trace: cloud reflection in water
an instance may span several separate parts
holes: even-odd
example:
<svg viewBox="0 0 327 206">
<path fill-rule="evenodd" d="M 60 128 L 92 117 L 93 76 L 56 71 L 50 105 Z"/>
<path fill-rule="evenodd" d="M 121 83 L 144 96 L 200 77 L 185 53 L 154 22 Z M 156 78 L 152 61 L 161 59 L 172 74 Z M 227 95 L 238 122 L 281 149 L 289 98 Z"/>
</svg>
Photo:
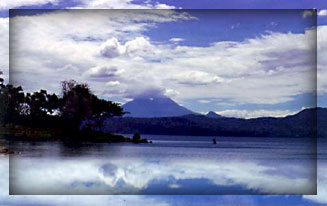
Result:
<svg viewBox="0 0 327 206">
<path fill-rule="evenodd" d="M 209 160 L 205 161 L 179 160 L 160 160 L 155 161 L 132 158 L 126 159 L 103 159 L 86 157 L 82 158 L 38 158 L 18 157 L 11 160 L 12 167 L 11 174 L 11 192 L 14 194 L 314 194 L 316 188 L 314 174 L 299 170 L 305 163 L 309 168 L 311 163 L 304 161 L 288 161 L 283 164 L 283 160 L 271 161 L 268 165 L 258 161 L 247 161 L 231 160 L 225 161 Z M 201 190 L 206 187 L 205 193 Z M 289 172 L 284 172 L 285 168 Z"/>
<path fill-rule="evenodd" d="M 303 196 L 299 195 L 293 196 L 263 196 L 259 195 L 235 196 L 228 195 L 226 196 L 222 195 L 216 196 L 128 196 L 121 195 L 109 196 L 66 196 L 68 195 L 54 196 L 49 195 L 43 196 L 26 196 L 22 195 L 18 196 L 9 196 L 8 193 L 9 165 L 7 157 L 0 157 L 0 205 L 6 206 L 9 205 L 33 205 L 37 206 L 40 205 L 44 206 L 59 205 L 83 206 L 94 205 L 102 206 L 103 205 L 130 205 L 137 206 L 141 205 L 172 206 L 182 205 L 197 206 L 201 206 L 208 205 L 209 202 L 216 205 L 231 206 L 238 204 L 252 206 L 279 205 L 313 206 L 324 205 L 327 203 L 326 193 L 327 189 L 326 185 L 327 177 L 327 164 L 322 161 L 319 162 L 318 175 L 319 173 L 318 184 L 318 195 Z"/>
</svg>

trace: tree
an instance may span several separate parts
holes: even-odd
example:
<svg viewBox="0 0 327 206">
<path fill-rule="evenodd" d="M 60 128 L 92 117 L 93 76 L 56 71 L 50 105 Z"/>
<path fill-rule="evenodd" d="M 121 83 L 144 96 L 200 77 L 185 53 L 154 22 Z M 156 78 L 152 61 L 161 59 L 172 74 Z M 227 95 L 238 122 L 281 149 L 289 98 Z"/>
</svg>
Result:
<svg viewBox="0 0 327 206">
<path fill-rule="evenodd" d="M 62 82 L 62 96 L 61 109 L 62 117 L 70 121 L 72 125 L 73 129 L 78 129 L 81 123 L 85 119 L 95 118 L 101 121 L 102 117 L 107 117 L 120 116 L 124 114 L 123 110 L 119 104 L 109 101 L 100 99 L 91 92 L 87 84 L 79 84 L 73 80 Z"/>
<path fill-rule="evenodd" d="M 74 122 L 78 122 L 78 123 L 82 120 L 86 118 L 90 118 L 91 117 L 91 113 L 90 100 L 91 93 L 88 87 L 88 85 L 84 84 L 78 84 L 74 81 L 72 80 L 70 81 L 66 81 L 62 82 L 62 91 L 63 95 L 61 104 L 61 108 L 62 116 L 65 118 L 70 119 Z"/>
<path fill-rule="evenodd" d="M 141 140 L 141 136 L 139 132 L 135 132 L 137 133 L 134 133 L 132 141 L 135 142 L 139 142 Z"/>
<path fill-rule="evenodd" d="M 2 82 L 0 85 L 0 103 L 1 107 L 0 108 L 0 117 L 2 121 L 5 121 L 16 118 L 20 113 L 20 110 L 21 106 L 24 102 L 24 95 L 23 90 L 21 86 L 15 87 L 14 86 L 9 84 L 5 85 Z"/>
<path fill-rule="evenodd" d="M 26 115 L 30 115 L 35 117 L 40 116 L 52 115 L 53 114 L 60 108 L 60 104 L 59 99 L 56 94 L 48 94 L 46 90 L 40 90 L 39 92 L 29 93 L 28 92 L 25 96 L 25 102 L 24 106 L 26 105 L 27 109 L 21 110 L 21 113 Z"/>
<path fill-rule="evenodd" d="M 100 99 L 96 96 L 92 94 L 91 97 L 91 104 L 92 116 L 95 117 L 109 117 L 120 116 L 124 114 L 126 114 L 125 113 L 120 105 L 120 104 L 114 102 L 101 99 Z"/>
<path fill-rule="evenodd" d="M 78 131 L 83 120 L 90 119 L 99 125 L 103 125 L 103 119 L 108 117 L 119 116 L 125 114 L 119 104 L 99 98 L 91 92 L 87 84 L 79 84 L 74 80 L 62 82 L 62 97 L 60 98 L 55 94 L 50 94 L 45 90 L 41 90 L 37 92 L 24 94 L 23 90 L 21 86 L 16 87 L 9 84 L 4 84 L 2 77 L 0 80 L 0 116 L 1 120 L 16 122 L 18 121 L 33 122 L 33 124 L 47 124 L 47 121 L 56 121 L 55 125 L 51 126 L 58 126 L 67 131 Z M 50 116 L 58 113 L 55 118 L 49 118 Z"/>
</svg>

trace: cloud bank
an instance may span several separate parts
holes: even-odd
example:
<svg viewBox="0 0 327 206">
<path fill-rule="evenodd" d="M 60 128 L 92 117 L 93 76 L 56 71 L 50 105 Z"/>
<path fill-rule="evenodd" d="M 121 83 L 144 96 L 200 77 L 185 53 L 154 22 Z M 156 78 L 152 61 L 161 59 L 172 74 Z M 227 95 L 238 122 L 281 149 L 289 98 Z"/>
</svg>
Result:
<svg viewBox="0 0 327 206">
<path fill-rule="evenodd" d="M 241 110 L 232 109 L 228 110 L 216 111 L 216 113 L 226 117 L 233 117 L 249 119 L 251 118 L 266 117 L 284 117 L 289 115 L 293 115 L 299 112 L 300 111 L 281 110 Z"/>
</svg>

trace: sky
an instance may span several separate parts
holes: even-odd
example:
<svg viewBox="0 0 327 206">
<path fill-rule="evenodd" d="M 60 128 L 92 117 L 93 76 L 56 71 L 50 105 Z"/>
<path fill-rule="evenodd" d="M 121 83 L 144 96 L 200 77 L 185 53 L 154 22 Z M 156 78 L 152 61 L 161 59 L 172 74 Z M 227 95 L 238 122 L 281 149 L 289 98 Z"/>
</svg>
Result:
<svg viewBox="0 0 327 206">
<path fill-rule="evenodd" d="M 222 115 L 246 118 L 265 116 L 283 116 L 296 113 L 305 108 L 319 106 L 325 107 L 327 103 L 327 87 L 325 61 L 327 39 L 326 12 L 318 1 L 313 5 L 307 0 L 302 3 L 286 4 L 285 8 L 318 8 L 318 25 L 316 29 L 316 16 L 312 10 L 214 10 L 165 10 L 144 12 L 137 10 L 109 12 L 104 11 L 22 10 L 12 10 L 11 27 L 11 83 L 22 86 L 29 92 L 44 88 L 51 92 L 59 93 L 61 81 L 71 79 L 88 83 L 94 93 L 103 98 L 124 103 L 138 97 L 170 97 L 179 104 L 199 113 L 214 111 Z M 8 39 L 9 17 L 8 8 L 39 9 L 84 8 L 121 8 L 142 9 L 222 8 L 267 8 L 275 1 L 267 1 L 265 5 L 260 1 L 252 1 L 254 6 L 246 7 L 244 3 L 236 7 L 237 1 L 221 4 L 205 1 L 200 5 L 195 1 L 165 1 L 159 2 L 126 0 L 122 1 L 108 0 L 83 1 L 37 0 L 28 1 L 15 0 L 0 3 L 1 44 L 4 49 L 0 51 L 0 68 L 5 71 L 5 79 L 9 79 L 7 70 L 9 63 Z M 315 28 L 318 33 L 318 101 L 316 101 L 315 68 Z"/>
<path fill-rule="evenodd" d="M 91 8 L 205 8 L 243 8 L 317 8 L 318 10 L 318 84 L 318 105 L 326 107 L 327 103 L 326 92 L 327 83 L 326 78 L 326 61 L 324 57 L 327 55 L 327 27 L 326 29 L 327 21 L 326 2 L 323 0 L 301 0 L 303 1 L 293 0 L 286 1 L 282 0 L 231 0 L 227 1 L 209 0 L 194 1 L 184 0 L 135 1 L 125 0 L 96 0 L 92 1 L 80 0 L 69 1 L 55 0 L 6 0 L 0 2 L 0 68 L 5 71 L 5 76 L 8 80 L 9 55 L 8 12 L 8 8 L 66 8 L 70 7 Z M 208 202 L 218 205 L 233 205 L 238 204 L 255 206 L 258 205 L 308 205 L 312 206 L 317 205 L 324 205 L 327 203 L 326 194 L 327 189 L 325 188 L 327 177 L 326 164 L 321 162 L 319 170 L 318 189 L 318 195 L 314 196 L 196 196 L 8 196 L 8 170 L 8 162 L 5 158 L 1 158 L 0 168 L 3 171 L 0 180 L 0 205 L 90 205 L 90 203 L 98 205 L 166 205 L 208 205 Z M 254 112 L 258 115 L 263 113 L 272 114 L 272 112 L 284 114 L 298 109 L 300 107 L 293 101 L 282 102 L 283 98 L 277 98 L 280 102 L 275 102 L 272 107 L 268 104 L 261 104 L 260 107 L 250 102 L 236 106 L 232 106 L 233 102 L 223 101 L 221 104 L 232 107 L 212 108 L 212 109 L 225 112 L 231 114 L 236 114 L 240 113 L 246 116 L 251 116 Z M 304 32 L 296 31 L 296 28 L 292 28 L 293 32 L 289 33 L 288 31 L 280 30 L 281 34 L 276 36 L 270 35 L 271 38 L 264 39 L 258 38 L 256 43 L 260 45 L 260 41 L 271 40 L 275 43 L 280 38 L 285 40 L 281 45 L 287 47 L 289 43 L 296 42 L 293 38 L 288 39 L 289 36 L 303 40 L 306 36 Z M 161 45 L 156 42 L 161 40 L 153 34 L 144 31 L 140 35 L 146 39 L 138 39 L 138 41 L 149 43 L 156 46 L 158 45 L 163 46 L 168 44 Z M 126 52 L 126 42 L 129 40 L 136 40 L 131 37 L 131 39 L 117 39 L 122 49 L 123 53 Z M 78 59 L 80 54 L 81 55 L 90 51 L 81 49 L 73 57 L 65 53 L 68 59 Z M 191 104 L 186 99 L 174 97 L 178 103 Z M 233 37 L 232 41 L 242 42 L 236 34 L 232 36 L 226 35 L 228 39 Z M 195 106 L 189 107 L 200 112 L 205 111 L 206 107 L 197 109 L 196 105 L 201 105 L 194 102 Z M 299 98 L 304 102 L 307 96 L 306 92 L 299 94 Z M 190 40 L 182 41 L 175 39 L 176 44 L 190 43 Z M 84 46 L 89 49 L 89 45 L 82 41 L 80 46 Z M 251 45 L 245 43 L 238 45 L 243 48 Z M 287 90 L 286 96 L 288 97 L 294 91 Z M 33 74 L 46 73 L 49 70 L 43 70 Z M 204 51 L 200 48 L 193 52 L 199 53 Z M 56 44 L 52 47 L 46 47 L 51 49 L 55 52 Z M 102 88 L 92 84 L 92 88 L 97 91 L 96 88 Z M 81 62 L 88 61 L 88 55 L 84 55 L 85 59 Z M 74 70 L 74 67 L 67 66 L 66 69 Z M 53 90 L 56 90 L 56 85 L 50 85 Z M 209 104 L 203 99 L 202 101 L 204 105 Z M 32 37 L 40 34 L 30 33 Z M 93 69 L 92 71 L 96 73 L 100 69 Z M 34 82 L 40 80 L 36 75 Z M 113 82 L 108 85 L 117 85 L 117 83 Z M 232 56 L 233 48 L 228 55 Z M 66 28 L 69 26 L 76 26 L 70 23 Z M 66 46 L 63 50 L 67 49 L 69 54 L 70 52 Z M 42 59 L 43 55 L 37 53 Z M 175 94 L 170 89 L 170 94 Z M 242 56 L 246 59 L 250 56 Z M 147 83 L 147 79 L 144 79 L 144 83 Z M 93 25 L 95 22 L 87 23 Z M 33 49 L 34 45 L 34 44 L 29 48 Z M 57 60 L 66 59 L 62 57 Z M 102 47 L 99 41 L 98 46 Z M 60 73 L 57 70 L 53 73 Z M 118 51 L 115 55 L 120 54 Z M 301 103 L 301 106 L 306 104 Z M 238 25 L 242 27 L 245 25 Z M 271 95 L 275 98 L 274 94 Z"/>
<path fill-rule="evenodd" d="M 71 79 L 88 83 L 94 93 L 103 98 L 123 103 L 139 97 L 170 97 L 178 103 L 198 113 L 213 111 L 223 115 L 247 118 L 263 116 L 283 116 L 295 113 L 305 108 L 316 106 L 315 56 L 316 16 L 313 10 L 260 10 L 168 10 L 146 11 L 134 10 L 113 12 L 89 10 L 65 11 L 61 10 L 33 11 L 12 10 L 11 16 L 11 83 L 22 86 L 28 93 L 43 88 L 51 92 L 59 93 L 61 81 Z M 80 3 L 76 1 L 64 2 L 51 0 L 42 2 L 37 8 L 106 8 L 109 1 L 96 1 Z M 182 6 L 165 3 L 119 1 L 118 8 L 183 8 Z M 326 98 L 326 82 L 322 77 L 325 72 L 321 67 L 325 63 L 322 59 L 318 84 L 319 106 L 325 106 Z M 326 26 L 320 26 L 316 29 L 322 34 L 327 33 Z M 318 10 L 318 19 L 325 18 L 324 10 Z M 0 5 L 0 9 L 17 5 L 12 0 L 11 5 Z M 4 17 L 2 25 L 8 24 L 8 18 Z M 26 5 L 18 8 L 36 8 Z M 8 68 L 4 60 L 2 68 Z M 1 56 L 7 59 L 8 53 Z M 317 39 L 325 43 L 326 39 Z M 3 10 L 2 15 L 9 15 Z M 317 49 L 324 51 L 324 46 Z"/>
</svg>

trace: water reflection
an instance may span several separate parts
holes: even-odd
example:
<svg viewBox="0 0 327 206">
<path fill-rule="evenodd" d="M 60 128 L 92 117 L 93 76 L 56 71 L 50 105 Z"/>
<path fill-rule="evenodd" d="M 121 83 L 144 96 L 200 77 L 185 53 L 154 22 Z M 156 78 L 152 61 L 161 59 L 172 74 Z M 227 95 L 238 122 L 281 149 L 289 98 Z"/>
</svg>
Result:
<svg viewBox="0 0 327 206">
<path fill-rule="evenodd" d="M 75 205 L 82 206 L 97 205 L 101 206 L 108 205 L 118 205 L 116 206 L 125 205 L 142 206 L 146 205 L 167 206 L 187 205 L 190 206 L 204 206 L 209 204 L 229 206 L 242 205 L 252 206 L 279 205 L 313 206 L 318 205 L 322 206 L 327 203 L 326 193 L 327 189 L 327 179 L 326 175 L 327 168 L 327 164 L 319 163 L 318 195 L 302 196 L 298 195 L 294 196 L 263 196 L 259 195 L 239 196 L 222 195 L 216 196 L 120 196 L 58 196 L 21 196 L 8 196 L 8 184 L 9 186 L 8 177 L 8 168 L 9 166 L 7 157 L 0 157 L 0 205 L 27 205 L 32 205 L 36 206 L 40 205 L 44 206 L 59 205 Z"/>
<path fill-rule="evenodd" d="M 316 163 L 312 161 L 310 153 L 305 153 L 301 150 L 279 151 L 275 148 L 274 153 L 268 154 L 271 148 L 263 150 L 267 153 L 262 153 L 262 144 L 256 149 L 247 149 L 240 152 L 239 145 L 236 145 L 237 149 L 231 147 L 220 150 L 211 147 L 205 148 L 179 147 L 162 147 L 155 145 L 136 146 L 132 144 L 98 145 L 87 144 L 77 145 L 66 145 L 59 143 L 44 143 L 29 145 L 25 143 L 19 143 L 13 146 L 23 154 L 11 157 L 10 162 L 11 167 L 10 174 L 10 194 L 140 194 L 280 194 L 314 194 L 316 190 Z M 300 151 L 306 158 L 288 158 L 292 153 L 295 157 Z"/>
<path fill-rule="evenodd" d="M 36 206 L 40 205 L 44 206 L 61 205 L 83 206 L 96 205 L 102 206 L 109 205 L 115 205 L 120 206 L 125 205 L 142 206 L 146 205 L 167 206 L 176 206 L 180 205 L 197 206 L 215 205 L 224 206 L 233 206 L 237 205 L 258 206 L 280 205 L 313 206 L 321 206 L 327 204 L 327 170 L 326 153 L 327 143 L 325 146 L 321 146 L 318 164 L 318 195 L 300 195 L 286 196 L 282 195 L 278 196 L 247 195 L 237 196 L 232 195 L 204 196 L 152 196 L 126 196 L 122 195 L 116 196 L 67 196 L 63 195 L 57 196 L 43 196 L 26 196 L 22 195 L 18 196 L 8 196 L 8 189 L 9 184 L 8 180 L 9 174 L 8 170 L 9 165 L 7 156 L 0 156 L 0 205 L 20 205 L 24 206 L 32 205 Z M 177 186 L 171 185 L 172 188 Z"/>
</svg>

